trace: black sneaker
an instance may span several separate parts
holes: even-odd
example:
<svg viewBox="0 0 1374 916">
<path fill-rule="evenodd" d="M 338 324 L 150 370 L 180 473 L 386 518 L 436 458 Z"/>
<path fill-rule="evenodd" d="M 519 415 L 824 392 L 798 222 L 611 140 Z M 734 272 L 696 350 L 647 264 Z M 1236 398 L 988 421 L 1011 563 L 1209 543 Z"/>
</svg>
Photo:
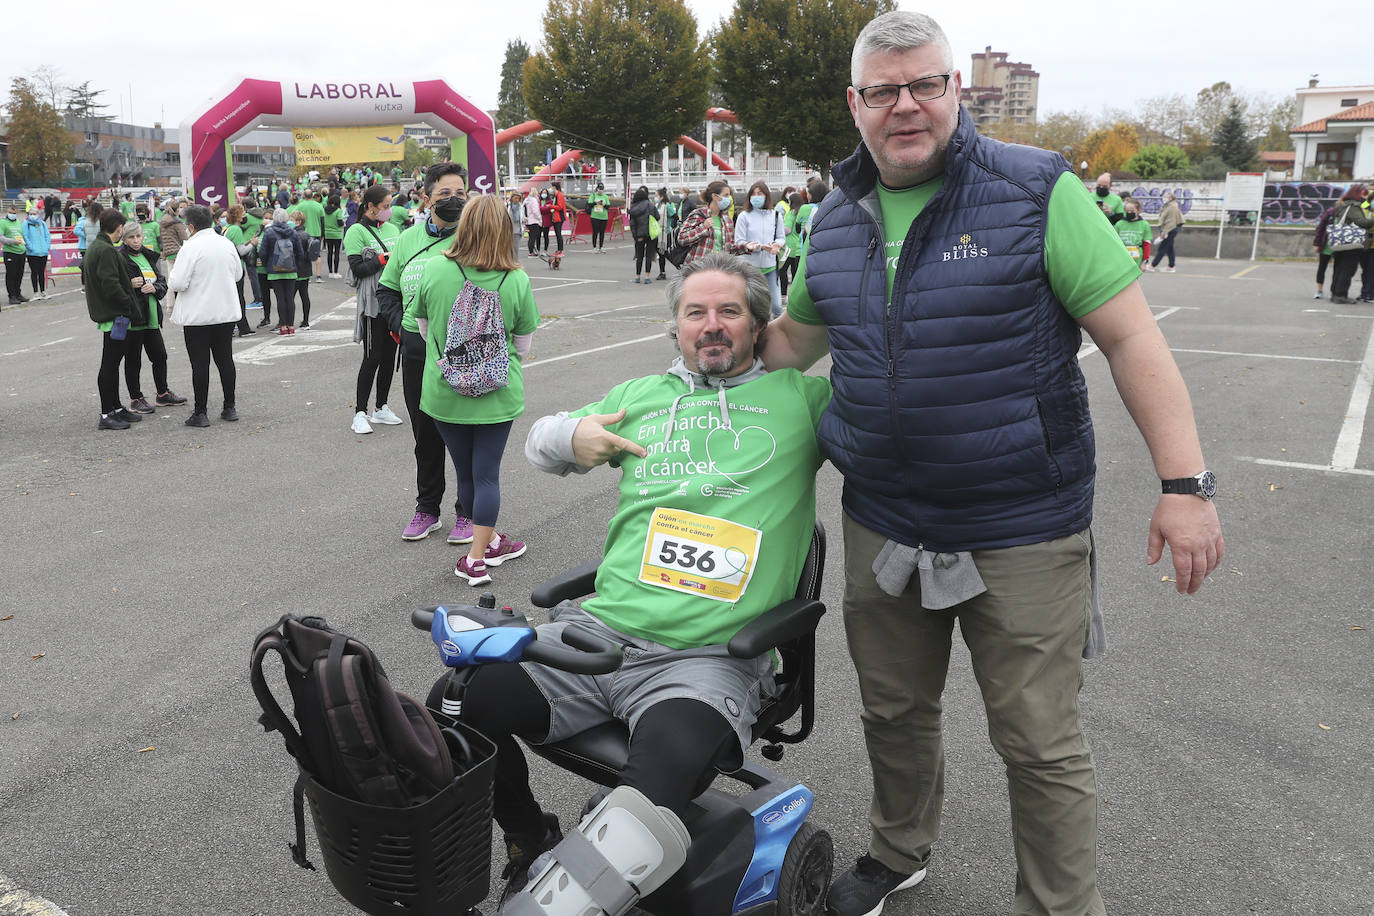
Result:
<svg viewBox="0 0 1374 916">
<path fill-rule="evenodd" d="M 205 428 L 210 425 L 207 414 L 202 412 L 195 412 L 186 419 L 185 425 L 189 427 Z"/>
<path fill-rule="evenodd" d="M 882 913 L 886 898 L 895 891 L 914 887 L 926 877 L 927 870 L 922 868 L 909 875 L 904 875 L 888 868 L 866 853 L 859 858 L 854 866 L 838 878 L 830 887 L 827 903 L 827 916 L 877 916 Z"/>
<path fill-rule="evenodd" d="M 220 416 L 223 421 L 236 421 L 240 418 L 234 406 L 227 406 L 222 409 Z"/>
<path fill-rule="evenodd" d="M 508 860 L 500 876 L 506 881 L 500 900 L 502 903 L 525 888 L 529 880 L 530 867 L 540 855 L 556 846 L 563 838 L 557 817 L 550 813 L 543 813 L 544 835 L 536 837 L 532 834 L 507 834 L 505 838 Z"/>
<path fill-rule="evenodd" d="M 185 404 L 187 399 L 185 397 L 179 396 L 169 389 L 156 395 L 156 404 L 164 406 L 169 406 Z"/>
<path fill-rule="evenodd" d="M 131 424 L 121 419 L 113 412 L 112 413 L 101 415 L 98 425 L 98 430 L 121 430 L 130 428 Z"/>
<path fill-rule="evenodd" d="M 145 398 L 140 397 L 130 400 L 129 409 L 140 414 L 151 414 L 155 413 L 155 408 L 149 404 Z"/>
<path fill-rule="evenodd" d="M 141 422 L 143 417 L 136 413 L 124 407 L 119 407 L 112 415 L 122 420 L 130 423 Z"/>
</svg>

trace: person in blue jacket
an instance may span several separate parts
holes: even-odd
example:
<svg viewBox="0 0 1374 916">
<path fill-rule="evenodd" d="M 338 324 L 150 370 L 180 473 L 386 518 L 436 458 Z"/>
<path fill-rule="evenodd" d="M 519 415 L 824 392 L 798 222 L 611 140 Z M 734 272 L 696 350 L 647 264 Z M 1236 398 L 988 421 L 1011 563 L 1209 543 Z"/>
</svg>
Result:
<svg viewBox="0 0 1374 916">
<path fill-rule="evenodd" d="M 37 209 L 28 213 L 22 228 L 27 263 L 31 274 L 31 281 L 35 299 L 46 299 L 46 270 L 51 244 L 51 238 L 48 226 L 43 215 Z"/>
</svg>

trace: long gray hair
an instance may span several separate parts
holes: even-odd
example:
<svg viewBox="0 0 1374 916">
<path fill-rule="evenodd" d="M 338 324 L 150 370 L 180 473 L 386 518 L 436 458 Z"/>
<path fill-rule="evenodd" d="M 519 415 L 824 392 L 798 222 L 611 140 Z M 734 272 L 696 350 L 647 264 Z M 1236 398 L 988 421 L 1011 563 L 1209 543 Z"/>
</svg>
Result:
<svg viewBox="0 0 1374 916">
<path fill-rule="evenodd" d="M 900 52 L 932 44 L 941 49 L 944 67 L 953 70 L 953 57 L 947 37 L 937 22 L 925 14 L 903 11 L 895 11 L 874 18 L 861 31 L 854 45 L 851 61 L 851 84 L 859 88 L 861 78 L 863 61 L 871 54 L 879 52 Z"/>
</svg>

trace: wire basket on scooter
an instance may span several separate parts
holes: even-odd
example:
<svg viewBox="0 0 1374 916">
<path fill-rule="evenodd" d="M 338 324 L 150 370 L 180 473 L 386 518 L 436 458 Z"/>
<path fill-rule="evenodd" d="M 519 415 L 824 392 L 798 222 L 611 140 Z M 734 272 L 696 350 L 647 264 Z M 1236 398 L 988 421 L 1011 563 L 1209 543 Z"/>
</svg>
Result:
<svg viewBox="0 0 1374 916">
<path fill-rule="evenodd" d="M 328 876 L 340 895 L 368 914 L 416 914 L 420 916 L 452 916 L 482 902 L 490 889 L 492 792 L 496 748 L 488 739 L 465 725 L 434 712 L 454 759 L 455 778 L 446 788 L 424 803 L 406 808 L 383 807 L 361 803 L 327 790 L 302 769 L 299 774 L 309 805 Z"/>
</svg>

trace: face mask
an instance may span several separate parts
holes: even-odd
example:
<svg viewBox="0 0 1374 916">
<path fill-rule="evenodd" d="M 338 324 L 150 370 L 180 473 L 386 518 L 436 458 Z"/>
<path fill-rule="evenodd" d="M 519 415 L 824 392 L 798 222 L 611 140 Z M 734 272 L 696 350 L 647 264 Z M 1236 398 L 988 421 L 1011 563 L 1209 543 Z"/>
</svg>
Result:
<svg viewBox="0 0 1374 916">
<path fill-rule="evenodd" d="M 548 197 L 547 193 L 541 193 L 540 196 L 540 200 L 543 201 L 547 201 Z"/>
<path fill-rule="evenodd" d="M 392 213 L 392 207 L 386 207 L 386 208 L 378 210 L 374 221 L 381 223 L 389 221 Z"/>
<path fill-rule="evenodd" d="M 1110 192 L 1110 188 L 1104 188 L 1099 186 L 1096 190 L 1097 196 L 1104 198 L 1108 196 Z"/>
<path fill-rule="evenodd" d="M 131 250 L 136 251 L 141 249 L 141 241 L 135 241 L 131 239 L 127 239 L 124 244 Z"/>
<path fill-rule="evenodd" d="M 436 201 L 433 207 L 433 213 L 439 219 L 451 224 L 457 222 L 465 205 L 465 199 L 457 196 L 452 196 Z"/>
<path fill-rule="evenodd" d="M 750 203 L 754 208 L 759 209 L 765 205 L 766 197 L 756 195 L 750 197 Z"/>
<path fill-rule="evenodd" d="M 1138 215 L 1140 214 L 1127 212 L 1125 215 L 1125 219 L 1128 221 L 1134 221 L 1139 220 L 1140 216 Z"/>
<path fill-rule="evenodd" d="M 603 186 L 599 183 L 596 187 L 596 191 L 600 192 L 604 190 Z"/>
<path fill-rule="evenodd" d="M 221 227 L 227 227 L 228 223 L 227 217 L 222 217 L 218 220 Z"/>
</svg>

